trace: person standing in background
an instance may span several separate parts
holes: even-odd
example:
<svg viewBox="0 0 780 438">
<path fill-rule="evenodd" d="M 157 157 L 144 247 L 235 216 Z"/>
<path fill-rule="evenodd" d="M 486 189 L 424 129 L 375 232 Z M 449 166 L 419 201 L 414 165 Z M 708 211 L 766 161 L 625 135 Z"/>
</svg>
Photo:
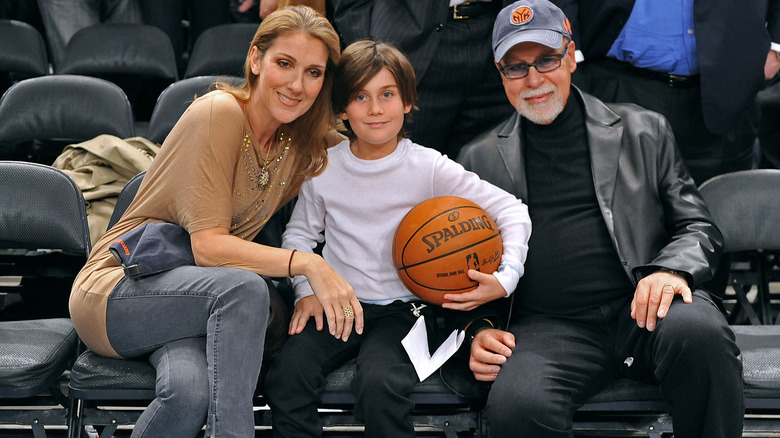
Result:
<svg viewBox="0 0 780 438">
<path fill-rule="evenodd" d="M 670 121 L 678 145 L 695 183 L 700 184 L 712 176 L 753 167 L 757 117 L 756 96 L 767 80 L 777 76 L 780 66 L 780 0 L 758 0 L 737 4 L 729 0 L 552 0 L 571 20 L 573 38 L 577 45 L 579 66 L 573 80 L 581 89 L 607 102 L 631 102 L 662 114 Z"/>
</svg>

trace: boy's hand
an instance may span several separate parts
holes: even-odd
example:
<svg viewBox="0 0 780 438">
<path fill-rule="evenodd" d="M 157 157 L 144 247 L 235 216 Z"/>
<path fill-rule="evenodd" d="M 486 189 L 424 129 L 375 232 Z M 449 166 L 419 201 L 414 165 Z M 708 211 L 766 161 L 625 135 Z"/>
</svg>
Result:
<svg viewBox="0 0 780 438">
<path fill-rule="evenodd" d="M 478 287 L 471 291 L 458 294 L 446 294 L 442 297 L 446 300 L 442 305 L 443 308 L 466 311 L 471 310 L 485 303 L 501 298 L 506 297 L 506 292 L 496 277 L 491 274 L 487 274 L 471 269 L 468 272 L 469 278 L 480 283 Z"/>
<path fill-rule="evenodd" d="M 313 316 L 315 319 L 317 331 L 322 331 L 324 320 L 323 316 L 324 310 L 322 306 L 314 294 L 300 299 L 295 305 L 294 311 L 290 323 L 289 330 L 289 334 L 293 335 L 301 333 L 309 318 Z"/>
</svg>

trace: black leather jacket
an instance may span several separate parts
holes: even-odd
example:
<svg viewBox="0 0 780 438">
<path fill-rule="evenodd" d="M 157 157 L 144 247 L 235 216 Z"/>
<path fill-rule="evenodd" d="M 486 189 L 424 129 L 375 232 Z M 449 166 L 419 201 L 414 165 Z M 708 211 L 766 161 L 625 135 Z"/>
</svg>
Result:
<svg viewBox="0 0 780 438">
<path fill-rule="evenodd" d="M 670 126 L 663 116 L 632 104 L 606 104 L 572 86 L 571 98 L 579 95 L 584 103 L 586 126 L 594 183 L 602 215 L 625 271 L 633 283 L 662 267 L 683 273 L 692 289 L 713 277 L 722 250 L 723 239 L 684 164 L 675 144 Z M 466 168 L 527 202 L 524 155 L 519 114 L 515 114 L 504 123 L 476 138 L 462 149 L 458 159 Z"/>
</svg>

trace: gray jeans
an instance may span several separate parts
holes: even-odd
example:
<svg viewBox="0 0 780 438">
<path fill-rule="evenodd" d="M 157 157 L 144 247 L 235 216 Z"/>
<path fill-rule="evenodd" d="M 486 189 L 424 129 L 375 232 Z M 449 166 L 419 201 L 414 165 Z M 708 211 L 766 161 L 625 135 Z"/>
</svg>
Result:
<svg viewBox="0 0 780 438">
<path fill-rule="evenodd" d="M 268 287 L 261 276 L 244 269 L 185 266 L 138 280 L 122 279 L 110 295 L 107 308 L 107 330 L 110 343 L 117 353 L 126 358 L 143 357 L 151 353 L 149 360 L 157 370 L 156 396 L 136 423 L 131 437 L 195 437 L 206 423 L 206 437 L 254 437 L 253 395 L 261 367 L 264 340 L 269 310 Z"/>
</svg>

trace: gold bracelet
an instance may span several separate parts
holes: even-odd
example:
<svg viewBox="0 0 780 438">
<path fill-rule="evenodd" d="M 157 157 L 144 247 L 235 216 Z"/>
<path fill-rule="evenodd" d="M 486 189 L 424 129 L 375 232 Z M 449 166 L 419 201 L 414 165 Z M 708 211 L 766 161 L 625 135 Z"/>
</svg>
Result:
<svg viewBox="0 0 780 438">
<path fill-rule="evenodd" d="M 293 275 L 291 273 L 291 266 L 293 258 L 294 255 L 297 250 L 298 249 L 293 249 L 290 256 L 288 263 L 288 277 L 293 277 Z"/>
</svg>

